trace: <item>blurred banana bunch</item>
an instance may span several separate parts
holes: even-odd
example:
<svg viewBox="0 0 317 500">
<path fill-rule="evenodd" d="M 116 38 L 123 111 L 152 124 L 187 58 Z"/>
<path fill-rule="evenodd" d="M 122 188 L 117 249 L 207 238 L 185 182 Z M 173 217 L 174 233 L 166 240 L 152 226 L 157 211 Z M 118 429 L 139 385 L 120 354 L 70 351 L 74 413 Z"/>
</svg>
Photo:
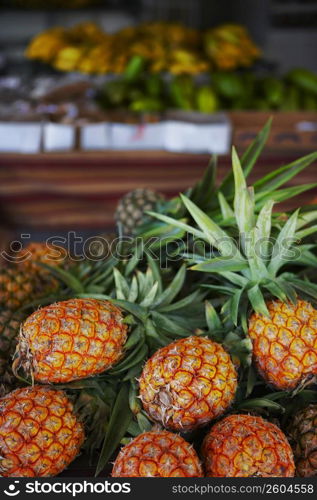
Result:
<svg viewBox="0 0 317 500">
<path fill-rule="evenodd" d="M 252 40 L 245 27 L 234 24 L 226 24 L 207 31 L 204 36 L 204 47 L 206 53 L 214 64 L 216 68 L 223 70 L 231 71 L 241 67 L 250 67 L 261 54 L 259 49 Z"/>
<path fill-rule="evenodd" d="M 148 62 L 148 71 L 152 73 L 167 72 L 176 75 L 186 74 L 191 75 L 207 72 L 216 68 L 230 70 L 240 67 L 252 65 L 260 53 L 250 38 L 244 27 L 236 25 L 224 25 L 204 33 L 178 24 L 163 22 L 147 23 L 132 27 L 125 28 L 114 34 L 107 34 L 93 22 L 85 22 L 68 29 L 56 28 L 48 30 L 36 36 L 30 43 L 26 51 L 26 56 L 49 64 L 61 71 L 77 71 L 94 74 L 123 73 L 127 65 L 133 56 L 140 56 Z"/>
</svg>

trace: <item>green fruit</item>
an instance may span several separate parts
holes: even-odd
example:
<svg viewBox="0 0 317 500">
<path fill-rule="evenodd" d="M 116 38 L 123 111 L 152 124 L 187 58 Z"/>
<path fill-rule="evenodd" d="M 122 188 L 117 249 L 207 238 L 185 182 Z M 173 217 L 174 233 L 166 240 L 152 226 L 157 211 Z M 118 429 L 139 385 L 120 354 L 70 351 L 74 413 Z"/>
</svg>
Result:
<svg viewBox="0 0 317 500">
<path fill-rule="evenodd" d="M 315 95 L 306 93 L 302 97 L 302 106 L 304 110 L 309 111 L 316 111 L 317 109 L 317 98 Z"/>
<path fill-rule="evenodd" d="M 137 112 L 157 111 L 161 111 L 164 109 L 164 105 L 162 101 L 161 100 L 149 97 L 144 97 L 142 98 L 134 101 L 129 105 L 130 110 Z"/>
<path fill-rule="evenodd" d="M 301 68 L 291 70 L 286 77 L 287 80 L 303 90 L 317 95 L 317 75 L 309 70 Z"/>
<path fill-rule="evenodd" d="M 283 110 L 284 111 L 296 111 L 300 109 L 301 109 L 300 100 L 300 93 L 298 89 L 294 86 L 291 86 L 285 89 L 283 100 L 279 109 Z"/>
<path fill-rule="evenodd" d="M 230 99 L 235 99 L 241 97 L 245 94 L 245 89 L 242 78 L 241 76 L 235 73 L 229 73 L 223 72 L 221 73 L 216 73 L 212 75 L 212 81 L 217 92 L 223 97 Z"/>
<path fill-rule="evenodd" d="M 262 80 L 262 88 L 264 97 L 268 104 L 272 107 L 278 107 L 282 103 L 284 95 L 285 89 L 284 85 L 282 81 L 276 78 L 272 77 L 267 77 Z"/>
<path fill-rule="evenodd" d="M 270 107 L 265 99 L 261 98 L 258 98 L 254 100 L 251 105 L 250 108 L 251 109 L 262 111 L 266 111 L 270 109 Z"/>
<path fill-rule="evenodd" d="M 207 113 L 211 113 L 215 112 L 218 108 L 218 100 L 216 95 L 212 88 L 208 86 L 201 86 L 197 91 L 196 98 L 197 108 L 200 112 Z"/>
<path fill-rule="evenodd" d="M 179 77 L 174 78 L 170 84 L 169 91 L 170 89 L 170 97 L 173 105 L 178 108 L 185 110 L 192 110 L 196 108 L 194 104 L 195 100 L 195 95 L 196 89 L 192 77 L 183 75 Z"/>
<path fill-rule="evenodd" d="M 153 75 L 149 75 L 146 79 L 144 83 L 145 89 L 146 94 L 151 97 L 158 97 L 163 94 L 164 89 L 164 85 L 162 80 L 158 75 L 154 74 Z"/>
<path fill-rule="evenodd" d="M 123 74 L 124 81 L 125 80 L 131 82 L 131 81 L 135 81 L 141 74 L 144 69 L 145 63 L 145 62 L 144 58 L 138 55 L 134 55 L 130 60 L 127 65 Z"/>
<path fill-rule="evenodd" d="M 129 87 L 126 82 L 120 80 L 116 80 L 107 83 L 104 89 L 103 98 L 108 102 L 110 106 L 116 107 L 124 105 L 125 102 L 128 98 Z"/>
</svg>

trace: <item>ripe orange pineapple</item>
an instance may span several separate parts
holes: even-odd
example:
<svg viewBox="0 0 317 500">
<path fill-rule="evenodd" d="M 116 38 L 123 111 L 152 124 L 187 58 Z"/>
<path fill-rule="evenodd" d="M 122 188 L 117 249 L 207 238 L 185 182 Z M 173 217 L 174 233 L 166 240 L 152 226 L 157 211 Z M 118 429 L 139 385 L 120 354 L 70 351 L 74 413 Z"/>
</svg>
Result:
<svg viewBox="0 0 317 500">
<path fill-rule="evenodd" d="M 40 386 L 35 386 L 31 388 L 24 388 L 15 390 L 0 400 L 0 475 L 6 477 L 17 477 L 54 476 L 61 472 L 72 462 L 79 452 L 84 440 L 84 432 L 83 427 L 73 412 L 73 407 L 64 392 Z"/>
<path fill-rule="evenodd" d="M 257 416 L 240 414 L 238 415 L 231 415 L 216 423 L 204 439 L 202 450 L 205 466 L 205 472 L 208 477 L 290 477 L 294 476 L 295 469 L 292 450 L 285 436 L 277 426 Z"/>
<path fill-rule="evenodd" d="M 13 265 L 14 266 L 0 269 L 0 306 L 10 310 L 16 310 L 22 306 L 57 290 L 58 285 L 56 280 L 50 276 L 42 276 L 38 273 L 29 273 L 17 266 Z"/>
<path fill-rule="evenodd" d="M 109 368 L 121 358 L 127 337 L 127 327 L 124 323 L 121 310 L 108 301 L 104 301 L 92 299 L 73 299 L 53 304 L 36 311 L 28 317 L 22 326 L 13 366 L 15 373 L 21 365 L 27 374 L 31 374 L 36 381 L 47 383 L 57 383 L 66 382 L 91 376 L 102 372 Z"/>
<path fill-rule="evenodd" d="M 311 304 L 299 299 L 296 304 L 273 301 L 267 305 L 271 318 L 269 318 L 258 313 L 252 315 L 249 322 L 249 334 L 253 343 L 253 352 L 255 363 L 260 373 L 268 383 L 281 390 L 290 390 L 307 381 L 317 375 L 317 310 L 313 308 Z"/>
<path fill-rule="evenodd" d="M 139 435 L 121 450 L 114 464 L 112 475 L 114 477 L 203 477 L 202 468 L 198 457 L 193 447 L 180 436 L 167 431 L 151 431 Z"/>
<path fill-rule="evenodd" d="M 222 414 L 230 405 L 234 399 L 237 386 L 237 374 L 231 358 L 221 345 L 207 338 L 191 336 L 174 342 L 158 350 L 145 364 L 140 380 L 140 395 L 144 408 L 151 419 L 161 423 L 168 428 L 181 431 L 188 431 L 206 424 L 211 420 Z"/>
<path fill-rule="evenodd" d="M 18 252 L 15 257 L 17 262 L 19 266 L 23 267 L 24 270 L 31 272 L 37 272 L 46 273 L 46 270 L 38 265 L 38 263 L 46 264 L 54 267 L 57 266 L 64 266 L 67 259 L 67 251 L 63 248 L 59 246 L 52 245 L 48 243 L 34 242 L 29 244 Z"/>
</svg>

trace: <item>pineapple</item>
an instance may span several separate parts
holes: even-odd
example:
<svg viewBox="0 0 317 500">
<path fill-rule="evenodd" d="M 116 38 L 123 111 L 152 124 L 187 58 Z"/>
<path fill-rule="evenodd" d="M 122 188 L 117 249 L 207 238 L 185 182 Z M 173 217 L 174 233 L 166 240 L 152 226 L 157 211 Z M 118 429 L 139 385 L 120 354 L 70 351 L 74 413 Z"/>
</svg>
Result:
<svg viewBox="0 0 317 500">
<path fill-rule="evenodd" d="M 108 369 L 120 359 L 123 353 L 123 347 L 127 338 L 127 327 L 124 323 L 121 310 L 108 301 L 104 301 L 92 299 L 72 299 L 50 305 L 36 311 L 28 317 L 22 326 L 12 370 L 16 373 L 20 366 L 38 382 L 47 383 L 63 383 L 95 375 Z"/>
<path fill-rule="evenodd" d="M 144 216 L 146 211 L 156 209 L 159 202 L 164 201 L 164 196 L 149 189 L 139 188 L 128 193 L 122 197 L 117 206 L 115 217 L 117 223 L 121 226 L 123 234 L 129 236 L 133 236 L 138 225 L 140 225 Z"/>
<path fill-rule="evenodd" d="M 31 243 L 14 255 L 14 262 L 10 262 L 8 266 L 0 269 L 0 305 L 12 310 L 16 310 L 25 305 L 56 291 L 58 288 L 58 284 L 55 278 L 45 269 L 37 263 L 43 263 L 52 266 L 59 266 L 67 260 L 67 252 L 63 248 L 54 246 L 44 243 Z"/>
<path fill-rule="evenodd" d="M 23 316 L 21 313 L 15 312 L 6 309 L 0 312 L 0 396 L 10 392 L 17 385 L 17 381 L 13 375 L 11 368 L 12 358 L 16 344 L 20 326 Z"/>
<path fill-rule="evenodd" d="M 202 468 L 198 457 L 193 447 L 180 436 L 164 430 L 162 431 L 153 431 L 142 433 L 134 439 L 121 450 L 114 464 L 112 472 L 112 477 L 203 477 Z"/>
<path fill-rule="evenodd" d="M 73 406 L 64 392 L 41 386 L 35 386 L 31 388 L 24 388 L 15 390 L 0 400 L 0 475 L 6 477 L 30 477 L 53 476 L 61 472 L 72 462 L 79 452 L 84 440 L 84 432 L 83 427 L 73 411 Z"/>
<path fill-rule="evenodd" d="M 297 412 L 292 418 L 292 422 L 289 431 L 290 436 L 294 444 L 293 446 L 296 468 L 296 474 L 301 477 L 311 477 L 317 475 L 317 404 L 311 405 Z"/>
<path fill-rule="evenodd" d="M 58 287 L 57 281 L 52 277 L 48 275 L 42 275 L 38 272 L 34 273 L 33 272 L 16 265 L 0 269 L 0 306 L 13 311 L 16 310 L 25 305 L 56 291 Z"/>
<path fill-rule="evenodd" d="M 61 266 L 65 267 L 65 263 L 68 258 L 67 252 L 64 248 L 46 243 L 34 242 L 29 244 L 18 252 L 15 257 L 15 261 L 27 272 L 35 272 L 48 273 L 44 268 L 39 266 L 38 263 L 41 263 L 49 265 L 53 267 L 57 266 Z"/>
<path fill-rule="evenodd" d="M 145 364 L 140 380 L 140 397 L 144 408 L 151 419 L 170 429 L 178 431 L 190 431 L 206 424 L 211 420 L 224 413 L 234 400 L 237 384 L 237 373 L 229 355 L 220 344 L 206 338 L 192 336 L 174 342 L 158 350 Z"/>
<path fill-rule="evenodd" d="M 293 477 L 295 469 L 292 450 L 285 436 L 277 426 L 259 417 L 245 414 L 240 414 L 229 416 L 218 422 L 213 426 L 203 441 L 202 452 L 206 475 L 212 477 Z"/>
<path fill-rule="evenodd" d="M 267 304 L 269 317 L 256 313 L 252 314 L 249 321 L 249 334 L 253 343 L 253 355 L 258 371 L 269 384 L 281 390 L 291 390 L 317 376 L 317 311 L 309 302 L 298 299 L 295 304 L 289 302 L 285 304 L 281 301 L 272 301 Z"/>
<path fill-rule="evenodd" d="M 255 364 L 266 381 L 278 389 L 294 389 L 310 380 L 317 374 L 317 313 L 310 303 L 309 298 L 317 299 L 317 286 L 303 279 L 292 271 L 294 264 L 306 266 L 308 262 L 316 265 L 317 260 L 311 251 L 311 246 L 299 243 L 307 236 L 316 232 L 317 226 L 309 226 L 317 217 L 317 211 L 304 212 L 300 217 L 298 211 L 285 218 L 272 215 L 275 194 L 268 191 L 265 195 L 247 187 L 245 175 L 236 152 L 233 150 L 232 162 L 235 185 L 235 193 L 232 208 L 220 191 L 219 198 L 222 209 L 222 222 L 226 230 L 217 222 L 206 214 L 186 196 L 181 195 L 184 204 L 199 229 L 169 217 L 156 214 L 157 218 L 177 227 L 182 228 L 203 242 L 213 247 L 213 252 L 190 254 L 191 270 L 207 273 L 217 281 L 205 283 L 205 288 L 222 295 L 222 313 L 224 322 L 234 327 L 240 325 L 249 335 L 253 343 L 253 356 Z M 257 216 L 258 200 L 262 199 L 266 200 Z M 303 159 L 297 170 L 302 169 L 306 163 Z"/>
</svg>

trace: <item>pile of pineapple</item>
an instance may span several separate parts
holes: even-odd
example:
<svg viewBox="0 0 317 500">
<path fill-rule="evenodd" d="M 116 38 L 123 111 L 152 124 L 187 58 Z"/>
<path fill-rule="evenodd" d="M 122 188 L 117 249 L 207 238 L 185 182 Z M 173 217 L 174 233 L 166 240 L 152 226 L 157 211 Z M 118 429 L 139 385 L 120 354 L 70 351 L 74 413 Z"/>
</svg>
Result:
<svg viewBox="0 0 317 500">
<path fill-rule="evenodd" d="M 36 243 L 26 248 L 0 271 L 1 309 L 0 354 L 3 397 L 0 401 L 0 475 L 5 476 L 51 476 L 61 473 L 82 450 L 91 455 L 97 474 L 108 474 L 113 459 L 112 476 L 117 477 L 273 477 L 312 476 L 317 474 L 317 298 L 315 241 L 317 210 L 312 206 L 288 214 L 273 210 L 275 204 L 312 188 L 315 184 L 284 186 L 317 158 L 316 152 L 266 175 L 250 187 L 247 180 L 268 136 L 270 127 L 268 122 L 240 159 L 233 149 L 231 170 L 220 185 L 216 185 L 216 158 L 212 158 L 203 178 L 185 193 L 169 201 L 144 189 L 129 195 L 120 202 L 117 212 L 118 237 L 98 239 L 106 252 L 93 248 L 89 259 L 74 261 L 62 248 Z"/>
<path fill-rule="evenodd" d="M 42 32 L 32 39 L 26 50 L 26 58 L 38 60 L 51 65 L 56 69 L 62 71 L 77 71 L 90 74 L 122 73 L 133 56 L 140 56 L 148 62 L 149 71 L 155 73 L 166 71 L 176 74 L 186 73 L 195 75 L 216 68 L 227 70 L 251 66 L 260 55 L 259 50 L 244 27 L 237 25 L 223 25 L 203 33 L 176 23 L 159 22 L 142 24 L 132 27 L 125 28 L 113 34 L 106 33 L 99 26 L 92 22 L 85 22 L 70 28 L 55 27 Z"/>
</svg>

